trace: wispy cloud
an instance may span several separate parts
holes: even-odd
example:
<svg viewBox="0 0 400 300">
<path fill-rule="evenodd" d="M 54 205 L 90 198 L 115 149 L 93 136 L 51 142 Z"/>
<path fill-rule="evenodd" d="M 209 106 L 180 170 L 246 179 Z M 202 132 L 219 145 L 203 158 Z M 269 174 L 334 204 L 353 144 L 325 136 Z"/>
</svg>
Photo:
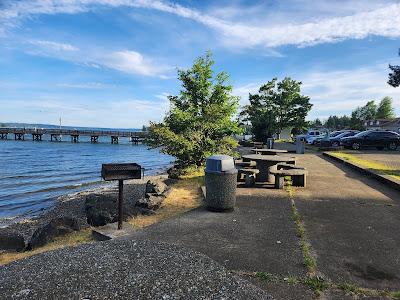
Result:
<svg viewBox="0 0 400 300">
<path fill-rule="evenodd" d="M 43 123 L 43 117 L 45 114 L 47 122 L 55 124 L 61 115 L 64 125 L 79 126 L 112 127 L 113 128 L 130 128 L 134 127 L 139 128 L 143 125 L 147 125 L 149 120 L 160 121 L 168 107 L 166 103 L 162 101 L 153 100 L 131 99 L 111 99 L 107 101 L 97 102 L 95 106 L 94 104 L 86 101 L 77 101 L 64 96 L 47 96 L 49 97 L 31 99 L 31 101 L 21 100 L 8 101 L 0 99 L 3 109 L 0 113 L 0 119 L 7 121 L 15 121 L 35 123 Z M 19 117 L 11 120 L 9 116 L 17 116 Z M 132 118 L 133 114 L 136 117 Z"/>
<path fill-rule="evenodd" d="M 33 40 L 29 42 L 34 45 L 39 46 L 43 48 L 47 48 L 54 51 L 77 51 L 80 50 L 76 47 L 70 44 L 54 42 L 55 41 L 39 40 Z"/>
<path fill-rule="evenodd" d="M 10 23 L 14 20 L 36 14 L 78 13 L 90 10 L 99 5 L 103 6 L 114 7 L 122 6 L 149 9 L 171 14 L 200 23 L 218 32 L 226 44 L 237 47 L 252 47 L 259 46 L 270 48 L 286 45 L 293 45 L 303 47 L 323 43 L 329 43 L 341 41 L 347 39 L 361 39 L 371 35 L 395 38 L 400 36 L 400 3 L 395 3 L 366 6 L 372 8 L 368 10 L 347 10 L 345 15 L 336 16 L 326 15 L 321 19 L 306 19 L 295 23 L 289 18 L 285 18 L 278 23 L 257 24 L 241 21 L 235 22 L 205 13 L 195 9 L 166 1 L 136 0 L 62 0 L 56 1 L 38 0 L 36 1 L 16 1 L 8 2 L 0 12 L 0 20 L 5 24 Z"/>
<path fill-rule="evenodd" d="M 310 113 L 309 118 L 323 117 L 333 114 L 349 114 L 355 107 L 365 105 L 366 101 L 373 100 L 380 101 L 383 97 L 388 96 L 392 97 L 394 107 L 397 108 L 397 114 L 400 114 L 400 95 L 398 91 L 387 84 L 387 65 L 375 65 L 370 67 L 365 67 L 354 69 L 330 71 L 312 71 L 301 74 L 297 74 L 295 79 L 303 81 L 302 90 L 303 94 L 310 96 L 311 101 L 314 105 Z M 270 79 L 266 79 L 265 81 L 253 82 L 238 87 L 233 90 L 234 95 L 241 96 L 241 105 L 248 104 L 248 94 L 257 92 L 260 86 Z"/>
<path fill-rule="evenodd" d="M 114 85 L 107 84 L 99 82 L 89 82 L 85 83 L 62 83 L 57 85 L 57 86 L 62 88 L 81 89 L 103 89 L 107 88 L 114 87 Z"/>
<path fill-rule="evenodd" d="M 124 72 L 124 73 L 158 77 L 165 79 L 170 77 L 166 74 L 174 68 L 172 68 L 141 54 L 141 53 L 131 50 L 125 50 L 110 52 L 101 51 L 91 48 L 80 49 L 75 46 L 70 44 L 50 41 L 38 40 L 33 40 L 28 43 L 32 46 L 24 49 L 24 51 L 32 55 L 37 55 L 51 57 L 62 60 L 84 65 L 90 67 L 94 67 L 98 68 L 102 67 Z"/>
<path fill-rule="evenodd" d="M 163 78 L 169 78 L 163 74 L 166 71 L 171 68 L 157 64 L 149 58 L 146 58 L 138 52 L 134 51 L 124 50 L 126 51 L 117 51 L 105 56 L 98 60 L 93 61 L 100 65 L 113 69 L 128 73 L 134 74 L 138 74 L 148 76 L 157 76 Z"/>
</svg>

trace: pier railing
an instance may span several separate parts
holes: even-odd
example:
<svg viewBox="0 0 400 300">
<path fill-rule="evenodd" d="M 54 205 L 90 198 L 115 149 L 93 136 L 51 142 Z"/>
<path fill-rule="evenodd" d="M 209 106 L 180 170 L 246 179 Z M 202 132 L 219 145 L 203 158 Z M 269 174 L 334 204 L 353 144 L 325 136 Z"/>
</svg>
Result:
<svg viewBox="0 0 400 300">
<path fill-rule="evenodd" d="M 70 135 L 72 142 L 78 142 L 80 136 L 90 136 L 92 142 L 98 142 L 98 138 L 102 136 L 107 136 L 111 137 L 111 143 L 118 143 L 118 139 L 121 137 L 129 138 L 131 142 L 137 143 L 138 141 L 142 140 L 146 137 L 148 133 L 144 131 L 128 131 L 106 130 L 90 130 L 70 129 L 60 128 L 62 129 L 52 128 L 26 128 L 4 127 L 0 127 L 0 139 L 7 139 L 9 134 L 14 134 L 15 140 L 24 140 L 25 134 L 32 135 L 32 139 L 37 141 L 41 141 L 43 135 L 50 135 L 52 141 L 59 141 L 61 136 Z"/>
</svg>

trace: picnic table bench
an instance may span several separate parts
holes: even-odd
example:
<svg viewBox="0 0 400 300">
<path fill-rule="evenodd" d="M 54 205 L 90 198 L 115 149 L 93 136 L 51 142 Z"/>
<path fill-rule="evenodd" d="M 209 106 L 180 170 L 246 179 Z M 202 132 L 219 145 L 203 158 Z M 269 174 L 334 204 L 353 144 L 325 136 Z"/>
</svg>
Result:
<svg viewBox="0 0 400 300">
<path fill-rule="evenodd" d="M 296 167 L 298 168 L 284 169 L 270 170 L 270 173 L 275 176 L 275 188 L 279 189 L 283 189 L 284 185 L 284 179 L 286 176 L 290 176 L 292 180 L 292 185 L 295 186 L 305 187 L 306 185 L 306 178 L 307 172 L 304 168 L 300 168 Z"/>
<path fill-rule="evenodd" d="M 259 173 L 256 178 L 256 182 L 273 182 L 274 178 L 270 172 L 271 167 L 275 166 L 279 163 L 290 163 L 295 164 L 296 159 L 293 157 L 287 156 L 269 155 L 251 154 L 249 155 L 243 155 L 243 160 L 255 161 Z"/>
<path fill-rule="evenodd" d="M 238 177 L 239 179 L 239 175 L 241 180 L 241 175 L 245 175 L 245 186 L 248 187 L 254 186 L 256 180 L 256 176 L 259 172 L 259 170 L 257 169 L 245 168 L 241 168 L 243 169 L 238 169 Z"/>
</svg>

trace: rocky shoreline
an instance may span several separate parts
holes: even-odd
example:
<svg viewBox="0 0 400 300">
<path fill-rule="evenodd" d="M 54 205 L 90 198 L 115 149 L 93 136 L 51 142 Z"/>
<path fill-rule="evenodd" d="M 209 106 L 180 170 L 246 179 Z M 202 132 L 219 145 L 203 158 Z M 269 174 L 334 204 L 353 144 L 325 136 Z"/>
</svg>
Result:
<svg viewBox="0 0 400 300">
<path fill-rule="evenodd" d="M 92 190 L 65 195 L 58 198 L 56 204 L 53 208 L 38 216 L 31 219 L 21 221 L 4 228 L 0 228 L 0 252 L 9 251 L 19 251 L 30 250 L 36 247 L 44 245 L 54 237 L 68 233 L 88 228 L 92 225 L 99 226 L 115 221 L 117 210 L 118 187 L 114 187 L 103 187 Z M 166 174 L 152 176 L 148 176 L 140 180 L 136 180 L 126 181 L 124 185 L 124 218 L 128 218 L 141 214 L 153 214 L 155 210 L 159 207 L 171 182 Z M 161 190 L 156 186 L 161 185 Z"/>
</svg>

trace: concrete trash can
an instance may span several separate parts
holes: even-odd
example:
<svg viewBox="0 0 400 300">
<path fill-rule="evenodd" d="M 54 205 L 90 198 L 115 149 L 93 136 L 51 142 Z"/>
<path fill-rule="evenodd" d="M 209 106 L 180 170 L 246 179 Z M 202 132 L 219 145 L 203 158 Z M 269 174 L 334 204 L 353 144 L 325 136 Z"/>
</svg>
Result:
<svg viewBox="0 0 400 300">
<path fill-rule="evenodd" d="M 296 137 L 296 153 L 299 154 L 304 154 L 305 152 L 305 143 L 302 137 Z"/>
<path fill-rule="evenodd" d="M 236 202 L 237 170 L 234 165 L 234 161 L 232 157 L 225 155 L 213 155 L 208 158 L 206 162 L 205 176 L 206 196 L 205 202 L 208 210 L 215 211 L 222 211 L 233 210 Z"/>
<path fill-rule="evenodd" d="M 274 138 L 267 138 L 267 149 L 273 149 L 274 147 Z"/>
</svg>

